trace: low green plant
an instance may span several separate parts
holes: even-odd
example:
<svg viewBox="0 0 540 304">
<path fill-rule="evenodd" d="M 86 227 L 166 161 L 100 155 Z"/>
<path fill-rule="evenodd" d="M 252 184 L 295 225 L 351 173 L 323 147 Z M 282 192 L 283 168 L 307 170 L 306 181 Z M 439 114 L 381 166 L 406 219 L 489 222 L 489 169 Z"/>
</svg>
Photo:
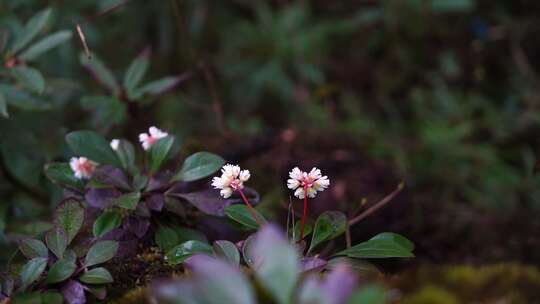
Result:
<svg viewBox="0 0 540 304">
<path fill-rule="evenodd" d="M 34 301 L 45 303 L 63 303 L 64 299 L 68 303 L 85 303 L 87 293 L 93 294 L 97 299 L 103 300 L 106 296 L 104 285 L 113 282 L 113 278 L 109 271 L 101 265 L 113 258 L 116 254 L 119 246 L 118 242 L 110 240 L 89 240 L 80 234 L 85 218 L 85 208 L 78 200 L 68 199 L 59 205 L 55 213 L 54 227 L 45 234 L 44 241 L 30 238 L 25 238 L 20 241 L 19 250 L 29 261 L 21 268 L 18 280 L 12 282 L 11 290 L 5 292 L 4 297 L 10 297 L 15 290 L 16 294 L 13 297 L 15 303 L 30 303 Z"/>
</svg>

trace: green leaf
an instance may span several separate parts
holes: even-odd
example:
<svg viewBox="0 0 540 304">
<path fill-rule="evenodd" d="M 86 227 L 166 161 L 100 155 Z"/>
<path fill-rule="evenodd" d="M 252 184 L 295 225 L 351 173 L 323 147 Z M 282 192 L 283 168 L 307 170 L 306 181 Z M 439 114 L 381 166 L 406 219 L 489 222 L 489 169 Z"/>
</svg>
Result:
<svg viewBox="0 0 540 304">
<path fill-rule="evenodd" d="M 113 205 L 122 208 L 130 210 L 135 210 L 140 200 L 141 196 L 140 192 L 131 192 L 133 193 L 128 193 L 120 196 L 113 201 Z"/>
<path fill-rule="evenodd" d="M 11 299 L 9 303 L 18 304 L 63 304 L 64 302 L 63 296 L 59 292 L 41 291 L 37 291 L 35 292 L 27 292 L 15 294 Z"/>
<path fill-rule="evenodd" d="M 20 274 L 21 282 L 22 286 L 21 289 L 24 290 L 31 284 L 37 280 L 38 280 L 41 275 L 44 271 L 46 267 L 47 263 L 47 258 L 39 257 L 31 260 L 26 264 L 23 267 Z"/>
<path fill-rule="evenodd" d="M 114 281 L 112 276 L 107 269 L 100 267 L 88 271 L 81 275 L 79 279 L 81 281 L 88 284 L 102 284 L 111 283 Z"/>
<path fill-rule="evenodd" d="M 399 234 L 388 232 L 384 232 L 377 235 L 370 240 L 385 240 L 397 243 L 398 244 L 404 248 L 410 251 L 413 251 L 415 247 L 413 242 L 412 242 L 403 236 Z"/>
<path fill-rule="evenodd" d="M 223 240 L 217 240 L 219 241 L 215 241 L 213 246 L 216 256 L 220 257 L 232 264 L 238 266 L 240 262 L 240 254 L 235 244 L 229 241 Z"/>
<path fill-rule="evenodd" d="M 46 243 L 49 249 L 55 254 L 57 258 L 61 259 L 62 258 L 67 246 L 67 238 L 66 233 L 61 227 L 55 227 L 47 233 L 45 239 L 46 239 Z"/>
<path fill-rule="evenodd" d="M 84 266 L 88 267 L 106 262 L 111 259 L 116 255 L 118 248 L 118 243 L 115 241 L 101 241 L 94 244 L 89 250 L 86 256 Z"/>
<path fill-rule="evenodd" d="M 179 181 L 185 181 L 187 182 L 197 180 L 208 176 L 214 173 L 220 169 L 226 161 L 219 156 L 215 154 L 207 152 L 198 152 L 186 158 L 180 171 L 176 175 L 172 180 Z"/>
<path fill-rule="evenodd" d="M 20 35 L 15 40 L 11 49 L 11 53 L 17 53 L 33 40 L 37 35 L 44 27 L 49 20 L 51 15 L 52 9 L 45 9 L 36 14 L 26 23 L 24 28 Z"/>
<path fill-rule="evenodd" d="M 174 229 L 177 234 L 178 240 L 179 240 L 178 244 L 180 244 L 190 240 L 196 240 L 204 243 L 208 243 L 208 241 L 205 235 L 199 231 L 194 229 L 187 228 L 185 227 L 173 226 L 172 229 Z"/>
<path fill-rule="evenodd" d="M 347 222 L 347 218 L 342 212 L 336 211 L 327 211 L 320 215 L 316 221 L 310 246 L 308 253 L 314 248 L 321 243 L 332 239 L 340 235 L 345 232 Z"/>
<path fill-rule="evenodd" d="M 130 65 L 124 76 L 124 80 L 123 82 L 124 86 L 130 97 L 133 95 L 134 90 L 140 83 L 147 71 L 149 66 L 149 51 L 145 50 L 140 55 L 136 57 Z"/>
<path fill-rule="evenodd" d="M 247 206 L 239 204 L 235 204 L 237 205 L 232 205 L 225 208 L 225 213 L 228 217 L 244 226 L 249 229 L 256 229 L 260 226 L 254 218 L 253 218 L 252 214 Z M 262 223 L 266 222 L 265 218 L 254 208 L 255 215 Z"/>
<path fill-rule="evenodd" d="M 48 250 L 46 246 L 42 241 L 34 239 L 24 239 L 19 246 L 19 248 L 25 257 L 31 259 L 39 257 L 46 258 L 48 257 Z"/>
<path fill-rule="evenodd" d="M 51 109 L 51 103 L 43 98 L 36 98 L 28 92 L 17 87 L 9 85 L 0 84 L 0 90 L 3 94 L 5 98 L 6 103 L 10 105 L 24 110 L 39 111 L 43 111 Z"/>
<path fill-rule="evenodd" d="M 179 264 L 183 262 L 188 258 L 194 254 L 199 253 L 205 253 L 212 254 L 212 247 L 205 243 L 195 240 L 191 240 L 176 246 L 166 253 L 165 260 L 170 264 L 174 265 Z"/>
<path fill-rule="evenodd" d="M 258 232 L 254 242 L 252 252 L 254 260 L 255 272 L 258 281 L 273 297 L 275 301 L 280 304 L 287 304 L 292 303 L 294 290 L 300 274 L 300 267 L 296 249 L 286 238 L 284 233 L 273 225 L 266 225 Z"/>
<path fill-rule="evenodd" d="M 121 164 L 116 154 L 112 149 L 109 142 L 103 137 L 97 133 L 92 131 L 75 131 L 66 135 L 66 141 L 73 152 L 78 156 L 83 156 L 100 164 L 107 164 L 119 166 L 120 168 Z"/>
<path fill-rule="evenodd" d="M 414 256 L 411 245 L 412 243 L 402 236 L 391 233 L 386 233 L 381 237 L 378 235 L 367 241 L 356 245 L 350 248 L 337 253 L 336 255 L 343 255 L 354 258 L 388 258 L 401 257 L 405 258 Z"/>
<path fill-rule="evenodd" d="M 169 76 L 149 83 L 134 91 L 133 96 L 134 99 L 138 99 L 147 94 L 152 95 L 157 95 L 162 94 L 175 87 L 179 83 L 183 80 L 183 77 L 177 76 Z"/>
<path fill-rule="evenodd" d="M 77 257 L 77 255 L 75 251 L 71 249 L 67 249 L 64 254 L 63 259 L 66 261 L 70 261 L 72 263 L 76 263 Z"/>
<path fill-rule="evenodd" d="M 153 144 L 149 150 L 149 168 L 151 173 L 154 173 L 158 171 L 162 164 L 165 160 L 172 146 L 174 141 L 174 137 L 170 136 L 163 137 Z"/>
<path fill-rule="evenodd" d="M 67 260 L 61 259 L 51 266 L 50 270 L 48 272 L 45 282 L 49 284 L 59 283 L 71 277 L 71 275 L 76 271 L 76 265 L 71 260 Z"/>
<path fill-rule="evenodd" d="M 296 242 L 300 241 L 300 234 L 301 226 L 301 222 L 300 220 L 296 222 L 294 229 L 294 241 Z M 304 237 L 305 237 L 312 233 L 313 229 L 313 225 L 310 221 L 306 221 L 304 228 Z"/>
<path fill-rule="evenodd" d="M 115 151 L 117 154 L 124 169 L 129 172 L 134 173 L 136 169 L 135 166 L 135 149 L 133 145 L 128 141 L 120 138 L 119 142 L 118 147 Z"/>
<path fill-rule="evenodd" d="M 118 213 L 114 211 L 105 211 L 96 219 L 93 225 L 93 233 L 95 237 L 100 237 L 112 230 L 120 226 L 122 220 L 122 216 Z"/>
<path fill-rule="evenodd" d="M 22 60 L 30 61 L 34 60 L 42 54 L 59 45 L 70 39 L 72 35 L 71 31 L 66 30 L 64 31 L 60 31 L 52 34 L 42 39 L 36 43 L 31 46 L 26 50 L 19 56 Z"/>
<path fill-rule="evenodd" d="M 64 300 L 62 294 L 55 292 L 44 292 L 42 293 L 41 294 L 41 303 L 44 304 L 63 304 L 64 302 Z"/>
<path fill-rule="evenodd" d="M 72 199 L 68 199 L 60 204 L 57 208 L 55 214 L 54 223 L 57 227 L 61 227 L 66 233 L 67 241 L 68 246 L 77 234 L 82 226 L 84 221 L 84 213 L 85 211 L 83 205 L 79 201 Z"/>
<path fill-rule="evenodd" d="M 40 72 L 36 69 L 24 66 L 17 66 L 10 69 L 12 75 L 20 84 L 29 89 L 40 94 L 44 91 L 45 87 L 45 80 Z"/>
<path fill-rule="evenodd" d="M 46 165 L 45 164 L 44 172 L 47 177 L 54 183 L 63 186 L 68 186 L 77 189 L 84 189 L 84 182 L 80 179 L 76 178 L 73 171 L 68 163 L 51 163 Z"/>
<path fill-rule="evenodd" d="M 139 174 L 136 174 L 133 178 L 133 189 L 139 191 L 143 190 L 147 185 L 149 180 L 148 176 L 143 175 Z"/>
<path fill-rule="evenodd" d="M 172 228 L 165 226 L 160 226 L 157 231 L 155 235 L 155 241 L 156 243 L 163 252 L 167 252 L 169 251 L 174 247 L 181 243 L 177 234 L 175 230 Z"/>
<path fill-rule="evenodd" d="M 1 91 L 0 94 L 0 115 L 4 117 L 4 118 L 8 118 L 9 116 L 9 114 L 7 110 L 7 102 L 3 93 Z"/>
<path fill-rule="evenodd" d="M 87 68 L 96 79 L 98 81 L 116 95 L 120 90 L 120 88 L 118 84 L 116 79 L 110 69 L 93 53 L 90 59 L 85 53 L 81 53 L 80 58 L 81 64 Z"/>
</svg>

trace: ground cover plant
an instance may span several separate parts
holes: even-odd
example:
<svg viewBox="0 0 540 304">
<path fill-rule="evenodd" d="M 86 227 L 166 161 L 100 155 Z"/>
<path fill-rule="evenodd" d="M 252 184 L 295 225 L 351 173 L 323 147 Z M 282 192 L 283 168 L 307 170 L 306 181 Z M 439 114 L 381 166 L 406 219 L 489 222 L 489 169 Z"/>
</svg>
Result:
<svg viewBox="0 0 540 304">
<path fill-rule="evenodd" d="M 238 303 L 536 303 L 540 238 L 530 231 L 538 231 L 538 84 L 537 4 L 530 1 L 475 0 L 333 1 L 88 0 L 72 1 L 0 0 L 0 259 L 0 303 L 218 303 L 218 296 Z M 216 289 L 214 296 L 202 291 L 209 284 Z"/>
</svg>

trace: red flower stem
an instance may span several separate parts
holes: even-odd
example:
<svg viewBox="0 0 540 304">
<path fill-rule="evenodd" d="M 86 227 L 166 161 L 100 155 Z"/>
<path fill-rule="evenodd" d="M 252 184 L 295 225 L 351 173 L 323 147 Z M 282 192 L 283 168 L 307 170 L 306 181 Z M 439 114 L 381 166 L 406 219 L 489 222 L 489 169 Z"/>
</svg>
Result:
<svg viewBox="0 0 540 304">
<path fill-rule="evenodd" d="M 256 221 L 259 226 L 262 226 L 262 224 L 260 220 L 256 214 L 255 210 L 251 204 L 249 202 L 247 198 L 241 189 L 237 189 L 237 190 L 240 194 L 243 200 L 251 214 L 251 215 L 255 221 Z"/>
<path fill-rule="evenodd" d="M 300 240 L 303 240 L 304 236 L 304 232 L 305 222 L 307 217 L 308 209 L 307 188 L 307 186 L 304 186 L 304 202 L 303 215 L 301 221 Z"/>
</svg>

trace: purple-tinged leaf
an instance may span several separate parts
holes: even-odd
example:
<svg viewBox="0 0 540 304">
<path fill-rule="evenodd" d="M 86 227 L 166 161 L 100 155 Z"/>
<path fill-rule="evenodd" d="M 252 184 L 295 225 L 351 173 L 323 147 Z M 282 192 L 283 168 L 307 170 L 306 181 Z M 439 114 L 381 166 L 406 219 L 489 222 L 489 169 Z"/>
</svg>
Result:
<svg viewBox="0 0 540 304">
<path fill-rule="evenodd" d="M 170 170 L 166 170 L 164 171 L 160 171 L 155 174 L 150 178 L 149 179 L 145 190 L 149 192 L 149 191 L 153 191 L 157 190 L 164 189 L 170 185 L 170 181 L 172 177 L 172 172 L 168 171 Z"/>
<path fill-rule="evenodd" d="M 186 262 L 186 266 L 192 270 L 196 281 L 195 287 L 197 291 L 198 298 L 204 303 L 226 303 L 249 304 L 255 303 L 255 296 L 250 284 L 245 275 L 236 267 L 228 263 L 207 255 L 202 254 L 198 254 L 189 258 Z M 209 289 L 213 292 L 208 292 Z"/>
<path fill-rule="evenodd" d="M 149 218 L 151 217 L 151 213 L 146 204 L 138 204 L 136 209 L 135 210 L 134 214 L 141 217 L 145 218 Z"/>
<path fill-rule="evenodd" d="M 130 190 L 131 188 L 127 177 L 121 169 L 110 165 L 99 166 L 93 173 L 92 178 L 102 184 L 126 190 Z"/>
<path fill-rule="evenodd" d="M 112 230 L 108 232 L 98 239 L 101 240 L 109 240 L 118 241 L 127 239 L 129 236 L 128 232 L 125 227 L 120 227 Z"/>
<path fill-rule="evenodd" d="M 68 304 L 85 304 L 86 302 L 86 298 L 83 286 L 82 284 L 74 280 L 70 280 L 62 287 L 61 291 L 64 297 L 65 302 Z"/>
<path fill-rule="evenodd" d="M 321 283 L 317 275 L 311 275 L 306 277 L 301 284 L 298 289 L 296 300 L 298 304 L 324 304 L 328 303 L 326 296 L 321 289 Z"/>
<path fill-rule="evenodd" d="M 207 214 L 217 216 L 225 216 L 225 208 L 233 204 L 244 203 L 238 193 L 233 194 L 232 198 L 224 199 L 219 195 L 219 190 L 204 190 L 204 191 L 185 193 L 178 193 L 170 192 L 168 195 L 185 200 L 186 201 L 194 206 L 201 211 Z M 259 196 L 257 192 L 250 188 L 245 188 L 243 191 L 252 205 L 259 203 Z"/>
<path fill-rule="evenodd" d="M 356 276 L 349 266 L 346 264 L 339 265 L 327 275 L 322 283 L 321 287 L 328 301 L 328 304 L 345 304 L 350 295 L 354 292 L 358 284 L 358 281 Z"/>
<path fill-rule="evenodd" d="M 323 259 L 316 257 L 305 257 L 300 261 L 301 267 L 304 272 L 310 271 L 314 272 L 318 272 L 323 270 L 327 264 L 327 261 Z"/>
<path fill-rule="evenodd" d="M 158 212 L 162 210 L 165 203 L 165 197 L 163 194 L 157 193 L 159 194 L 153 194 L 149 197 L 146 200 L 146 204 L 149 209 L 154 211 L 158 211 Z"/>
<path fill-rule="evenodd" d="M 139 242 L 139 240 L 135 239 L 131 239 L 133 240 L 121 241 L 119 243 L 118 250 L 116 254 L 117 257 L 126 257 L 135 255 L 137 251 L 137 246 Z"/>
<path fill-rule="evenodd" d="M 89 206 L 100 209 L 104 209 L 110 207 L 114 199 L 120 196 L 122 194 L 117 190 L 109 188 L 91 188 L 86 192 L 85 196 L 85 200 Z"/>
<path fill-rule="evenodd" d="M 126 227 L 128 231 L 134 234 L 139 238 L 141 238 L 146 234 L 148 230 L 150 225 L 150 221 L 149 220 L 131 216 L 127 220 L 125 224 Z"/>
<path fill-rule="evenodd" d="M 261 284 L 274 298 L 279 303 L 291 303 L 292 295 L 300 273 L 300 266 L 298 262 L 296 249 L 286 240 L 285 233 L 273 225 L 270 224 L 263 227 L 257 234 L 253 244 L 253 252 L 254 264 L 256 276 Z"/>
</svg>

